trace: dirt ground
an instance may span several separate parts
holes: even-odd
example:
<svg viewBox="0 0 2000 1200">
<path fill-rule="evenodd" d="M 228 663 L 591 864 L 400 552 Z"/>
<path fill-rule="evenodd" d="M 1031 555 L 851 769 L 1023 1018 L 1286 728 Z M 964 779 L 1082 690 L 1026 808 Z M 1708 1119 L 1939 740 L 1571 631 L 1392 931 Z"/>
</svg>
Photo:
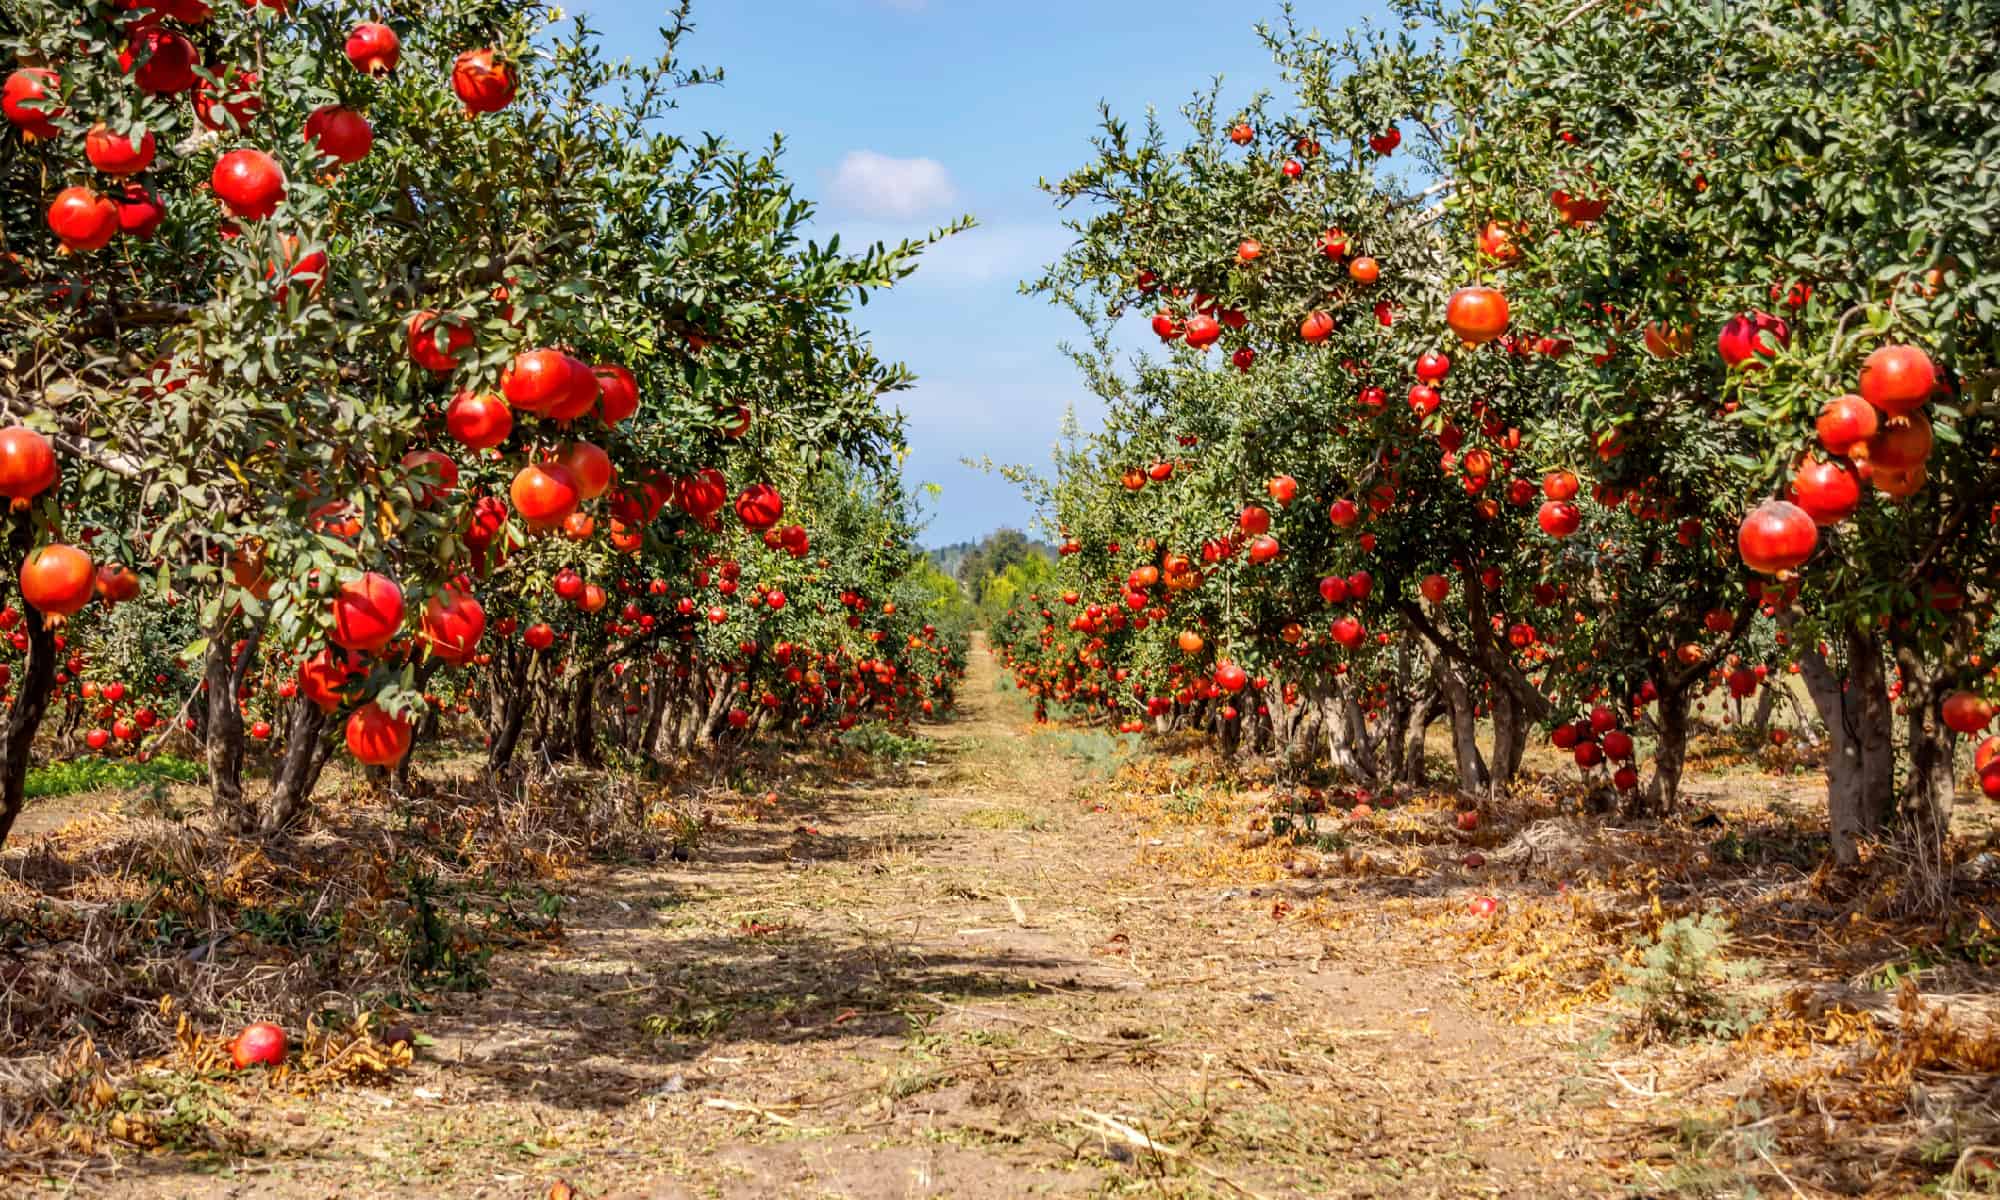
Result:
<svg viewBox="0 0 2000 1200">
<path fill-rule="evenodd" d="M 199 1160 L 162 1153 L 125 1158 L 113 1175 L 42 1182 L 46 1192 L 146 1197 L 561 1197 L 564 1183 L 585 1197 L 1450 1196 L 1546 1197 L 1669 1194 L 1676 1160 L 1746 1084 L 1727 1046 L 1677 1056 L 1669 1079 L 1584 1011 L 1546 1019 L 1474 985 L 1490 973 L 1465 956 L 1465 898 L 1508 883 L 1464 872 L 1360 882 L 1332 897 L 1293 870 L 1229 883 L 1201 863 L 1224 850 L 1211 827 L 1164 828 L 1105 801 L 1056 733 L 1035 731 L 985 653 L 975 653 L 958 720 L 926 729 L 926 753 L 893 782 L 783 796 L 754 819 L 721 822 L 687 863 L 595 869 L 571 880 L 560 945 L 503 954 L 491 964 L 492 986 L 410 1019 L 426 1044 L 395 1082 L 302 1098 L 244 1082 L 227 1101 L 249 1155 Z M 1750 1157 L 1739 1167 L 1766 1194 L 1786 1194 L 1787 1175 Z M 1407 905 L 1431 914 L 1412 931 Z"/>
</svg>

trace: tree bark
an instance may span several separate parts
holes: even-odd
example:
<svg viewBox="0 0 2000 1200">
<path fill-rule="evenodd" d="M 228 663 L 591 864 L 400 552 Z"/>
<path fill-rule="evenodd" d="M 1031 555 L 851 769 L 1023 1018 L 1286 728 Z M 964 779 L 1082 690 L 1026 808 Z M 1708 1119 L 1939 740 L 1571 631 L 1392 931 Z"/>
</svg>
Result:
<svg viewBox="0 0 2000 1200">
<path fill-rule="evenodd" d="M 262 832 L 271 833 L 295 829 L 303 819 L 323 768 L 331 753 L 331 741 L 325 734 L 331 722 L 330 715 L 301 692 L 293 698 L 287 726 L 285 749 L 264 804 L 259 824 Z"/>
<path fill-rule="evenodd" d="M 234 654 L 231 633 L 238 611 L 224 611 L 212 627 L 204 661 L 204 676 L 207 692 L 207 737 L 205 751 L 211 795 L 211 808 L 220 829 L 247 834 L 259 825 L 255 806 L 244 799 L 242 774 L 247 748 L 245 730 L 238 694 L 257 651 L 268 617 L 261 617 L 251 622 L 240 654 Z"/>
<path fill-rule="evenodd" d="M 0 847 L 3 847 L 25 803 L 25 778 L 30 762 L 32 744 L 44 718 L 54 687 L 57 654 L 54 631 L 37 609 L 23 601 L 24 625 L 29 645 L 0 736 Z M 24 515 L 15 517 L 15 526 L 10 536 L 8 561 L 18 567 L 33 545 L 33 527 Z"/>
</svg>

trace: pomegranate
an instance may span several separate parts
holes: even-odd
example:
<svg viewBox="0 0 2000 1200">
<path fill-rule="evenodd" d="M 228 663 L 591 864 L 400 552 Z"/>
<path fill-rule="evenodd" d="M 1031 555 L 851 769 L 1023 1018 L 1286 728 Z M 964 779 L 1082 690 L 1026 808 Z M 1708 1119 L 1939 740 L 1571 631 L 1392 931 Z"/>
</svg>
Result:
<svg viewBox="0 0 2000 1200">
<path fill-rule="evenodd" d="M 323 648 L 302 664 L 299 674 L 299 686 L 309 699 L 324 712 L 332 712 L 345 702 L 345 687 L 354 670 L 346 654 L 336 655 L 332 648 Z"/>
<path fill-rule="evenodd" d="M 95 567 L 89 555 L 74 547 L 59 543 L 50 543 L 31 550 L 20 569 L 19 584 L 22 598 L 46 617 L 59 620 L 78 613 L 91 599 L 95 590 Z"/>
<path fill-rule="evenodd" d="M 304 124 L 304 139 L 321 154 L 343 164 L 358 162 L 369 153 L 373 143 L 372 125 L 361 114 L 337 105 L 326 105 L 313 110 Z"/>
<path fill-rule="evenodd" d="M 405 324 L 409 357 L 419 366 L 435 374 L 445 374 L 458 368 L 462 352 L 472 344 L 473 332 L 469 326 L 426 308 L 410 315 Z"/>
<path fill-rule="evenodd" d="M 783 501 L 776 489 L 767 484 L 757 483 L 743 490 L 736 499 L 735 510 L 739 518 L 746 527 L 755 530 L 762 530 L 772 526 L 782 517 L 784 509 Z"/>
<path fill-rule="evenodd" d="M 446 429 L 450 436 L 475 452 L 492 448 L 504 443 L 512 431 L 513 421 L 512 412 L 505 401 L 495 394 L 460 391 L 453 397 L 445 412 Z"/>
<path fill-rule="evenodd" d="M 206 79 L 198 82 L 194 98 L 194 107 L 197 120 L 207 129 L 218 132 L 244 129 L 262 109 L 263 101 L 258 89 L 261 79 L 259 72 L 230 69 L 219 74 L 221 81 L 220 100 Z"/>
<path fill-rule="evenodd" d="M 107 175 L 120 176 L 135 174 L 146 169 L 153 161 L 156 151 L 155 137 L 151 130 L 145 131 L 136 145 L 128 136 L 114 133 L 101 121 L 86 134 L 85 153 L 92 166 Z"/>
<path fill-rule="evenodd" d="M 1447 324 L 1460 339 L 1468 344 L 1479 345 L 1494 340 L 1506 332 L 1510 318 L 1508 301 L 1498 289 L 1481 286 L 1458 288 L 1447 301 Z"/>
<path fill-rule="evenodd" d="M 1941 716 L 1947 727 L 1960 734 L 1971 735 L 1981 733 L 1992 721 L 1995 709 L 1991 702 L 1972 692 L 1962 690 L 1953 693 L 1944 700 L 1941 709 Z"/>
<path fill-rule="evenodd" d="M 1926 353 L 1917 347 L 1908 345 L 1887 345 L 1874 350 L 1864 362 L 1860 375 L 1859 389 L 1861 397 L 1874 407 L 1893 417 L 1912 413 L 1927 403 L 1937 384 L 1935 367 Z"/>
<path fill-rule="evenodd" d="M 1753 360 L 1758 357 L 1771 358 L 1789 342 L 1789 329 L 1785 321 L 1768 313 L 1759 311 L 1739 314 L 1727 321 L 1718 335 L 1718 351 L 1729 368 L 1760 369 L 1762 364 Z"/>
<path fill-rule="evenodd" d="M 575 510 L 582 497 L 575 476 L 562 463 L 550 462 L 528 464 L 517 473 L 510 486 L 510 495 L 514 508 L 533 529 L 541 531 L 559 524 Z"/>
<path fill-rule="evenodd" d="M 412 740 L 412 729 L 408 722 L 387 712 L 377 702 L 371 701 L 357 709 L 349 718 L 345 730 L 345 740 L 350 753 L 359 761 L 367 765 L 385 767 L 396 765 L 407 754 Z"/>
<path fill-rule="evenodd" d="M 287 181 L 277 161 L 261 150 L 245 148 L 228 152 L 219 159 L 211 175 L 211 187 L 233 216 L 239 219 L 262 219 L 270 216 L 285 197 Z"/>
<path fill-rule="evenodd" d="M 505 109 L 515 98 L 516 80 L 514 68 L 490 48 L 466 51 L 457 56 L 453 66 L 451 81 L 454 92 L 470 114 L 491 113 Z"/>
<path fill-rule="evenodd" d="M 52 119 L 65 115 L 65 111 L 56 101 L 61 85 L 61 78 L 56 72 L 43 68 L 26 67 L 13 71 L 0 89 L 0 113 L 29 139 L 55 139 L 61 132 Z"/>
<path fill-rule="evenodd" d="M 245 1027 L 229 1044 L 233 1066 L 239 1071 L 254 1066 L 276 1067 L 282 1063 L 287 1053 L 287 1039 L 283 1028 L 271 1023 L 257 1023 Z"/>
<path fill-rule="evenodd" d="M 44 436 L 22 424 L 0 429 L 0 497 L 8 498 L 16 509 L 24 509 L 35 497 L 59 482 L 59 469 L 53 449 Z"/>
<path fill-rule="evenodd" d="M 545 624 L 537 623 L 526 628 L 523 632 L 523 642 L 533 650 L 540 651 L 549 649 L 554 644 L 555 632 L 551 627 Z"/>
<path fill-rule="evenodd" d="M 1351 279 L 1358 284 L 1365 287 L 1374 284 L 1380 277 L 1380 263 L 1371 256 L 1361 256 L 1354 259 L 1349 265 L 1348 272 Z"/>
<path fill-rule="evenodd" d="M 599 415 L 606 424 L 618 424 L 636 413 L 638 406 L 637 382 L 632 373 L 621 365 L 600 365 L 592 369 L 599 386 Z"/>
<path fill-rule="evenodd" d="M 564 449 L 557 461 L 567 468 L 576 481 L 580 498 L 586 501 L 596 499 L 609 489 L 614 475 L 614 469 L 608 455 L 603 449 L 587 441 L 577 441 Z"/>
<path fill-rule="evenodd" d="M 540 414 L 546 413 L 566 399 L 571 387 L 571 359 L 560 351 L 552 349 L 538 349 L 518 353 L 502 377 L 501 386 L 508 403 L 517 410 Z"/>
<path fill-rule="evenodd" d="M 1541 529 L 1551 537 L 1564 538 L 1570 536 L 1580 527 L 1581 514 L 1576 505 L 1568 501 L 1547 500 L 1540 507 L 1537 514 L 1537 522 Z"/>
<path fill-rule="evenodd" d="M 394 71 L 400 59 L 400 39 L 393 29 L 380 23 L 362 21 L 349 32 L 344 48 L 345 56 L 356 69 L 371 75 L 384 75 Z"/>
<path fill-rule="evenodd" d="M 1184 337 L 1187 345 L 1199 349 L 1205 349 L 1219 339 L 1221 330 L 1219 324 L 1214 318 L 1204 314 L 1197 313 L 1189 317 L 1185 326 Z"/>
<path fill-rule="evenodd" d="M 1746 516 L 1738 530 L 1738 549 L 1743 562 L 1758 573 L 1773 575 L 1794 569 L 1809 559 L 1817 545 L 1818 529 L 1811 516 L 1801 507 L 1786 501 L 1767 500 Z"/>
<path fill-rule="evenodd" d="M 144 92 L 163 95 L 180 93 L 195 87 L 199 78 L 195 70 L 198 59 L 194 46 L 184 35 L 149 21 L 143 21 L 133 26 L 127 45 L 117 57 L 121 70 L 133 76 L 134 83 Z"/>
<path fill-rule="evenodd" d="M 142 240 L 150 239 L 166 216 L 165 206 L 141 184 L 128 181 L 123 186 L 121 194 L 114 198 L 117 208 L 119 230 L 123 233 Z"/>
<path fill-rule="evenodd" d="M 332 601 L 333 629 L 330 641 L 344 649 L 366 653 L 374 653 L 383 650 L 401 629 L 404 617 L 404 602 L 401 587 L 394 579 L 371 571 L 342 585 Z"/>
<path fill-rule="evenodd" d="M 1878 427 L 1877 409 L 1859 395 L 1847 394 L 1829 402 L 1816 420 L 1816 432 L 1822 447 L 1832 454 L 1848 455 L 1876 434 Z"/>
<path fill-rule="evenodd" d="M 1217 686 L 1231 694 L 1240 693 L 1248 684 L 1248 673 L 1241 667 L 1233 663 L 1222 663 L 1215 669 L 1214 678 Z"/>
<path fill-rule="evenodd" d="M 1884 422 L 1876 434 L 1867 441 L 1857 455 L 1866 458 L 1878 474 L 1882 471 L 1909 471 L 1921 467 L 1926 463 L 1933 447 L 1934 438 L 1930 421 L 1922 411 L 1913 411 L 1904 416 Z"/>
<path fill-rule="evenodd" d="M 1823 527 L 1836 524 L 1850 516 L 1859 506 L 1862 498 L 1861 481 L 1853 468 L 1843 462 L 1809 458 L 1801 463 L 1792 480 L 1790 491 L 1793 500 L 1812 517 L 1815 524 Z"/>
<path fill-rule="evenodd" d="M 399 464 L 409 473 L 416 484 L 418 506 L 427 508 L 443 496 L 456 489 L 459 477 L 458 464 L 446 454 L 432 450 L 417 450 L 404 454 Z"/>
<path fill-rule="evenodd" d="M 1323 311 L 1313 311 L 1302 321 L 1299 332 L 1302 339 L 1311 344 L 1318 344 L 1323 342 L 1333 333 L 1334 323 L 1332 316 Z"/>
<path fill-rule="evenodd" d="M 120 229 L 118 206 L 113 201 L 86 187 L 70 186 L 58 193 L 47 212 L 48 224 L 65 248 L 73 252 L 98 250 L 107 245 Z"/>
<path fill-rule="evenodd" d="M 444 662 L 462 665 L 470 660 L 485 628 L 486 618 L 482 606 L 472 595 L 453 587 L 446 587 L 427 602 L 422 618 L 421 630 L 432 656 Z"/>
</svg>

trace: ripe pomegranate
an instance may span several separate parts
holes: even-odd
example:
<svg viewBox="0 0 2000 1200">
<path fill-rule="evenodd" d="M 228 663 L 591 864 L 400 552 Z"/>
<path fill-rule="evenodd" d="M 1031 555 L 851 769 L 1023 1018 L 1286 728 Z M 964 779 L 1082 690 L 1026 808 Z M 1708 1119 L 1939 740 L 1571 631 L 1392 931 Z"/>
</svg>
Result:
<svg viewBox="0 0 2000 1200">
<path fill-rule="evenodd" d="M 783 500 L 777 490 L 768 484 L 758 483 L 745 488 L 738 496 L 735 502 L 735 510 L 739 518 L 746 527 L 753 530 L 763 530 L 775 525 L 784 513 Z"/>
<path fill-rule="evenodd" d="M 401 587 L 396 581 L 382 574 L 369 572 L 343 584 L 332 601 L 333 629 L 330 639 L 337 646 L 356 652 L 375 653 L 385 648 L 401 629 L 404 617 L 404 602 Z"/>
<path fill-rule="evenodd" d="M 1334 321 L 1330 314 L 1323 311 L 1313 311 L 1302 321 L 1299 331 L 1301 338 L 1312 345 L 1324 342 L 1334 330 Z"/>
<path fill-rule="evenodd" d="M 359 761 L 367 765 L 385 767 L 392 766 L 401 761 L 408 751 L 412 740 L 412 729 L 408 722 L 387 712 L 374 700 L 357 709 L 349 718 L 345 730 L 345 740 L 350 753 Z"/>
<path fill-rule="evenodd" d="M 270 216 L 285 197 L 287 183 L 284 173 L 275 159 L 261 150 L 245 148 L 228 152 L 219 159 L 211 175 L 211 187 L 233 216 L 239 219 L 262 219 Z"/>
<path fill-rule="evenodd" d="M 16 510 L 25 509 L 33 499 L 59 481 L 59 469 L 53 449 L 43 435 L 23 425 L 14 425 L 0 430 L 0 496 L 9 499 Z"/>
<path fill-rule="evenodd" d="M 1231 694 L 1240 693 L 1248 684 L 1248 673 L 1241 667 L 1233 663 L 1222 663 L 1215 669 L 1214 678 L 1217 686 Z"/>
<path fill-rule="evenodd" d="M 512 413 L 506 402 L 495 394 L 460 391 L 453 397 L 445 412 L 446 428 L 451 437 L 475 452 L 493 448 L 504 442 L 511 433 L 513 422 Z"/>
<path fill-rule="evenodd" d="M 1277 539 L 1268 535 L 1252 538 L 1248 548 L 1248 559 L 1254 564 L 1262 564 L 1275 558 L 1280 552 L 1280 545 Z"/>
<path fill-rule="evenodd" d="M 1482 255 L 1496 263 L 1506 265 L 1519 260 L 1521 251 L 1514 238 L 1519 229 L 1496 220 L 1489 220 L 1481 229 L 1478 240 L 1479 249 Z"/>
<path fill-rule="evenodd" d="M 113 199 L 117 206 L 119 230 L 125 234 L 143 240 L 151 238 L 166 215 L 166 208 L 141 184 L 128 181 L 123 186 L 121 194 Z"/>
<path fill-rule="evenodd" d="M 1917 347 L 1908 345 L 1887 345 L 1874 350 L 1864 362 L 1860 375 L 1859 394 L 1871 405 L 1892 417 L 1912 413 L 1927 403 L 1937 384 L 1935 367 L 1926 353 Z"/>
<path fill-rule="evenodd" d="M 1762 364 L 1753 360 L 1758 357 L 1771 358 L 1789 342 L 1789 328 L 1785 321 L 1768 313 L 1758 311 L 1738 314 L 1725 323 L 1718 336 L 1718 351 L 1729 368 L 1760 369 Z"/>
<path fill-rule="evenodd" d="M 1818 530 L 1811 516 L 1800 506 L 1781 500 L 1767 500 L 1746 516 L 1738 531 L 1738 552 L 1746 565 L 1762 574 L 1774 575 L 1794 569 L 1809 559 L 1817 545 Z"/>
<path fill-rule="evenodd" d="M 447 663 L 463 665 L 471 659 L 487 624 L 483 608 L 472 595 L 453 587 L 446 587 L 427 602 L 422 618 L 421 631 L 432 657 Z"/>
<path fill-rule="evenodd" d="M 1197 313 L 1190 316 L 1185 324 L 1184 339 L 1189 346 L 1199 349 L 1205 349 L 1219 339 L 1221 330 L 1218 321 L 1205 314 Z"/>
<path fill-rule="evenodd" d="M 615 473 L 609 457 L 603 449 L 588 441 L 578 441 L 566 447 L 556 460 L 570 471 L 576 482 L 580 498 L 585 501 L 596 499 L 609 489 Z"/>
<path fill-rule="evenodd" d="M 1449 580 L 1442 574 L 1427 574 L 1420 582 L 1419 587 L 1420 594 L 1427 600 L 1433 603 L 1441 603 L 1447 598 L 1450 588 Z"/>
<path fill-rule="evenodd" d="M 473 331 L 469 326 L 432 310 L 424 309 L 411 314 L 405 324 L 409 357 L 419 366 L 435 374 L 445 374 L 458 368 L 462 353 L 473 343 Z"/>
<path fill-rule="evenodd" d="M 254 1066 L 276 1067 L 282 1063 L 287 1053 L 287 1039 L 283 1028 L 271 1023 L 257 1023 L 245 1027 L 229 1044 L 233 1066 L 239 1071 Z"/>
<path fill-rule="evenodd" d="M 1861 481 L 1853 468 L 1843 462 L 1809 458 L 1800 464 L 1789 487 L 1792 499 L 1811 516 L 1816 525 L 1823 527 L 1834 525 L 1850 516 L 1860 505 L 1862 498 Z"/>
<path fill-rule="evenodd" d="M 1299 486 L 1295 478 L 1288 475 L 1278 475 L 1267 482 L 1267 493 L 1271 498 L 1282 506 L 1289 506 L 1296 498 Z"/>
<path fill-rule="evenodd" d="M 568 371 L 567 387 L 545 411 L 544 415 L 560 422 L 569 422 L 585 416 L 596 406 L 599 398 L 598 378 L 588 365 L 569 355 L 563 355 Z"/>
<path fill-rule="evenodd" d="M 194 98 L 194 107 L 197 120 L 206 128 L 214 132 L 242 131 L 263 108 L 263 99 L 258 89 L 262 76 L 256 71 L 240 71 L 232 67 L 219 73 L 221 89 L 219 93 L 205 80 L 198 82 Z"/>
<path fill-rule="evenodd" d="M 22 598 L 47 618 L 58 620 L 72 616 L 88 604 L 95 591 L 95 567 L 89 555 L 74 547 L 60 543 L 49 543 L 31 550 L 20 569 L 19 584 Z"/>
<path fill-rule="evenodd" d="M 1365 287 L 1373 284 L 1378 280 L 1380 273 L 1380 266 L 1377 260 L 1368 256 L 1361 256 L 1354 259 L 1349 265 L 1348 273 L 1351 279 L 1358 284 Z"/>
<path fill-rule="evenodd" d="M 1540 507 L 1537 514 L 1538 526 L 1551 537 L 1564 538 L 1570 536 L 1580 527 L 1581 514 L 1576 505 L 1568 501 L 1547 500 Z"/>
<path fill-rule="evenodd" d="M 371 75 L 383 75 L 393 72 L 400 60 L 400 39 L 393 29 L 380 23 L 362 21 L 351 30 L 346 40 L 344 49 L 346 57 L 356 69 Z"/>
<path fill-rule="evenodd" d="M 133 26 L 126 46 L 118 55 L 120 69 L 131 76 L 141 91 L 161 95 L 176 94 L 194 88 L 199 78 L 195 70 L 198 59 L 194 46 L 183 34 L 149 21 L 143 21 Z"/>
<path fill-rule="evenodd" d="M 535 349 L 518 354 L 503 374 L 501 384 L 507 401 L 514 409 L 537 414 L 547 413 L 566 398 L 571 387 L 571 359 L 557 349 Z"/>
<path fill-rule="evenodd" d="M 67 250 L 74 252 L 98 250 L 107 245 L 120 229 L 118 206 L 113 201 L 86 187 L 70 186 L 58 193 L 48 210 L 47 217 L 49 226 Z"/>
<path fill-rule="evenodd" d="M 322 154 L 342 164 L 349 164 L 359 161 L 369 153 L 373 143 L 372 125 L 361 114 L 337 105 L 326 105 L 313 110 L 304 124 L 304 139 Z"/>
<path fill-rule="evenodd" d="M 1366 637 L 1365 628 L 1359 620 L 1351 616 L 1342 616 L 1333 622 L 1330 632 L 1335 642 L 1344 648 L 1352 650 L 1362 645 Z"/>
<path fill-rule="evenodd" d="M 506 108 L 516 96 L 516 77 L 514 68 L 490 48 L 466 51 L 458 55 L 454 63 L 451 79 L 453 90 L 469 114 L 492 113 Z"/>
<path fill-rule="evenodd" d="M 555 639 L 555 631 L 546 624 L 537 623 L 526 628 L 523 632 L 523 642 L 533 650 L 540 651 L 550 649 Z"/>
<path fill-rule="evenodd" d="M 599 383 L 599 416 L 605 423 L 615 425 L 634 415 L 638 407 L 637 382 L 632 373 L 623 366 L 613 365 L 599 365 L 592 369 Z"/>
<path fill-rule="evenodd" d="M 119 176 L 135 174 L 146 169 L 153 161 L 156 151 L 155 137 L 151 130 L 145 131 L 136 146 L 126 135 L 115 134 L 101 121 L 87 133 L 85 141 L 86 157 L 96 169 L 108 175 Z"/>
<path fill-rule="evenodd" d="M 61 85 L 60 75 L 46 68 L 25 67 L 13 71 L 0 89 L 0 113 L 28 139 L 55 139 L 61 132 L 52 120 L 65 115 L 65 109 L 56 102 Z"/>
<path fill-rule="evenodd" d="M 1458 288 L 1447 301 L 1447 324 L 1462 341 L 1475 346 L 1497 339 L 1506 332 L 1510 318 L 1508 300 L 1498 289 L 1482 286 Z"/>
<path fill-rule="evenodd" d="M 447 455 L 435 450 L 417 450 L 406 453 L 399 462 L 417 485 L 417 503 L 419 507 L 428 507 L 457 487 L 460 472 L 457 463 Z"/>
<path fill-rule="evenodd" d="M 1971 735 L 1983 732 L 1993 719 L 1996 710 L 1991 702 L 1972 692 L 1962 690 L 1953 693 L 1944 700 L 1941 709 L 1941 716 L 1947 727 L 1960 734 Z"/>
<path fill-rule="evenodd" d="M 1392 153 L 1400 144 L 1401 136 L 1398 128 L 1392 126 L 1381 132 L 1370 136 L 1367 140 L 1369 147 L 1377 154 L 1386 156 Z"/>
<path fill-rule="evenodd" d="M 517 472 L 510 486 L 510 496 L 514 508 L 533 530 L 542 531 L 559 524 L 575 511 L 581 499 L 578 483 L 569 469 L 558 462 L 529 463 Z"/>
<path fill-rule="evenodd" d="M 1831 454 L 1848 455 L 1875 435 L 1878 429 L 1878 417 L 1876 408 L 1860 396 L 1848 394 L 1829 402 L 1816 420 L 1816 432 L 1821 445 Z"/>
<path fill-rule="evenodd" d="M 1857 456 L 1866 458 L 1878 476 L 1884 471 L 1910 471 L 1921 467 L 1926 463 L 1933 447 L 1934 438 L 1931 423 L 1922 411 L 1912 411 L 1904 416 L 1884 422 L 1879 431 L 1864 444 L 1864 450 L 1857 452 Z M 1880 481 L 1871 479 L 1880 488 Z"/>
</svg>

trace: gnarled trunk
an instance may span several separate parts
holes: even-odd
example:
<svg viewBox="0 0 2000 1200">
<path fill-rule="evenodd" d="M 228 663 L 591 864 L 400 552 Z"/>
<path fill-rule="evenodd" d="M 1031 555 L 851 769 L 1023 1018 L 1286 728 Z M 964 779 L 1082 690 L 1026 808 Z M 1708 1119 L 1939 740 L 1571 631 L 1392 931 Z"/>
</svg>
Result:
<svg viewBox="0 0 2000 1200">
<path fill-rule="evenodd" d="M 12 700 L 0 736 L 0 847 L 4 844 L 25 803 L 25 782 L 32 744 L 46 713 L 54 687 L 57 653 L 54 633 L 38 610 L 24 602 L 24 627 L 28 642 L 27 657 L 14 683 Z M 17 516 L 9 542 L 9 562 L 19 564 L 32 546 L 33 530 L 27 518 Z"/>
</svg>

